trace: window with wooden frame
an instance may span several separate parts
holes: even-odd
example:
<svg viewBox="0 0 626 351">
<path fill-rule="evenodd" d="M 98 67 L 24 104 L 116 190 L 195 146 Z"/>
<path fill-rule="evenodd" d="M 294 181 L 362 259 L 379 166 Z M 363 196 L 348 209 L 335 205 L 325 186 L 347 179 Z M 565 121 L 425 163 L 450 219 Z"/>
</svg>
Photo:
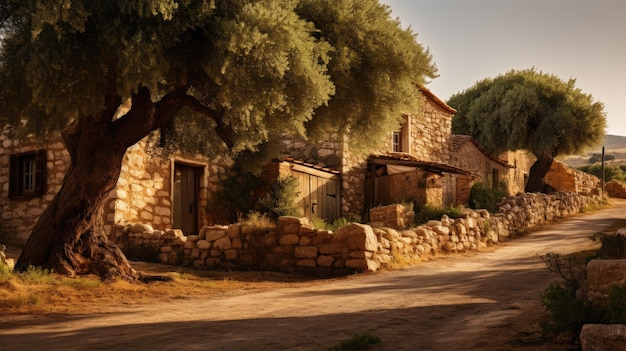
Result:
<svg viewBox="0 0 626 351">
<path fill-rule="evenodd" d="M 46 150 L 39 150 L 34 152 L 12 155 L 10 157 L 10 165 L 9 170 L 10 174 L 9 185 L 9 198 L 30 197 L 34 197 L 43 195 L 46 187 Z"/>
<path fill-rule="evenodd" d="M 402 146 L 402 135 L 401 131 L 394 131 L 392 135 L 392 151 L 395 152 L 401 152 L 403 151 Z"/>
</svg>

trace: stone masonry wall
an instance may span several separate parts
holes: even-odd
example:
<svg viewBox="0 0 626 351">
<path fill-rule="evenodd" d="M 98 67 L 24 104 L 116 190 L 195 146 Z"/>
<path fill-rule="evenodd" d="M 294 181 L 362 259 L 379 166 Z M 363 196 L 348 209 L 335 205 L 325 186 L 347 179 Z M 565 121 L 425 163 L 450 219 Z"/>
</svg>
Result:
<svg viewBox="0 0 626 351">
<path fill-rule="evenodd" d="M 563 163 L 555 160 L 544 178 L 546 183 L 559 191 L 569 191 L 581 193 L 589 193 L 599 195 L 600 193 L 600 179 L 590 174 L 569 167 Z"/>
<path fill-rule="evenodd" d="M 501 203 L 499 212 L 493 215 L 485 210 L 466 210 L 462 218 L 452 219 L 445 216 L 440 220 L 435 220 L 414 228 L 401 230 L 353 223 L 334 232 L 314 229 L 305 218 L 280 217 L 276 228 L 265 229 L 260 231 L 251 225 L 237 224 L 226 226 L 204 227 L 198 236 L 185 236 L 177 230 L 158 231 L 148 226 L 128 226 L 118 229 L 123 233 L 121 245 L 127 248 L 147 247 L 158 251 L 161 263 L 190 265 L 198 269 L 227 268 L 255 268 L 324 275 L 337 275 L 383 269 L 396 261 L 441 253 L 452 253 L 477 250 L 556 219 L 581 212 L 588 203 L 600 201 L 597 196 L 588 196 L 565 192 L 548 195 L 536 193 L 504 198 Z"/>
<path fill-rule="evenodd" d="M 26 241 L 32 229 L 45 209 L 50 203 L 61 187 L 63 179 L 69 164 L 69 155 L 64 146 L 60 141 L 60 137 L 56 140 L 45 143 L 38 143 L 32 137 L 24 140 L 13 140 L 8 137 L 5 130 L 0 136 L 0 220 L 15 231 L 20 240 Z M 9 171 L 10 155 L 30 152 L 46 149 L 46 190 L 43 196 L 9 199 Z"/>
<path fill-rule="evenodd" d="M 449 160 L 450 155 L 449 150 L 449 142 L 451 134 L 452 113 L 448 111 L 439 105 L 429 97 L 422 95 L 422 104 L 419 112 L 410 116 L 410 148 L 409 153 L 421 160 L 445 163 Z"/>
</svg>

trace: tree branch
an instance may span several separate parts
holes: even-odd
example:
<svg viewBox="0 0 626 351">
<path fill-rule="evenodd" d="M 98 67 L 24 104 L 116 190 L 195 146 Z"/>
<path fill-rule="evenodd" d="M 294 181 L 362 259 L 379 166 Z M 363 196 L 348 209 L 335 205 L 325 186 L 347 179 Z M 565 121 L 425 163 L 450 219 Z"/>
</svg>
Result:
<svg viewBox="0 0 626 351">
<path fill-rule="evenodd" d="M 150 132 L 168 126 L 183 107 L 187 107 L 199 114 L 212 119 L 216 124 L 215 130 L 218 135 L 228 147 L 232 149 L 234 143 L 231 136 L 232 132 L 229 127 L 224 124 L 221 113 L 202 104 L 195 98 L 186 93 L 187 88 L 181 88 L 166 95 L 158 103 L 153 103 L 150 99 L 150 91 L 146 88 L 142 86 L 137 93 L 133 95 L 131 109 L 121 118 L 113 122 L 116 141 L 122 143 L 128 147 L 136 143 L 144 137 Z"/>
<path fill-rule="evenodd" d="M 186 94 L 181 97 L 181 101 L 185 106 L 189 108 L 193 111 L 197 113 L 212 119 L 216 124 L 215 130 L 217 134 L 227 146 L 230 150 L 234 147 L 234 142 L 232 138 L 232 130 L 229 126 L 225 125 L 222 119 L 223 112 L 217 111 L 206 106 L 201 103 L 195 98 L 192 96 Z"/>
</svg>

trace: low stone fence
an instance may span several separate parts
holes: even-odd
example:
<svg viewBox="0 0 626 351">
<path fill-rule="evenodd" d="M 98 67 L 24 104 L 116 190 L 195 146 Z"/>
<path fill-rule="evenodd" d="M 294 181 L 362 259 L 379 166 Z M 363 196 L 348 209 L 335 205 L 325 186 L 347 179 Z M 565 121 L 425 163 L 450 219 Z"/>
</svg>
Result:
<svg viewBox="0 0 626 351">
<path fill-rule="evenodd" d="M 445 216 L 440 220 L 433 220 L 424 225 L 409 229 L 394 229 L 376 225 L 368 225 L 352 223 L 333 232 L 313 228 L 306 218 L 280 217 L 275 228 L 258 228 L 251 224 L 239 224 L 204 227 L 198 235 L 184 236 L 180 230 L 157 231 L 146 225 L 136 225 L 116 228 L 117 241 L 123 249 L 138 248 L 155 251 L 161 263 L 192 266 L 198 269 L 211 269 L 218 268 L 279 270 L 289 272 L 302 272 L 320 275 L 339 275 L 376 270 L 387 267 L 395 262 L 427 255 L 475 250 L 506 239 L 518 233 L 526 232 L 537 226 L 559 218 L 581 212 L 587 204 L 599 201 L 599 197 L 562 192 L 549 195 L 532 193 L 502 199 L 499 213 L 491 215 L 487 210 L 464 210 L 462 218 L 451 219 Z M 395 209 L 389 213 L 403 213 Z"/>
</svg>

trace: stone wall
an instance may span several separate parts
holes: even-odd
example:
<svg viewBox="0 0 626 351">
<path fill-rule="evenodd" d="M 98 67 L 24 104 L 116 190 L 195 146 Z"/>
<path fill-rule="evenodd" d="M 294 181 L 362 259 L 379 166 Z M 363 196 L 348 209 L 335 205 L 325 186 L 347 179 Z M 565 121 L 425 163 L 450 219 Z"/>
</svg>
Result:
<svg viewBox="0 0 626 351">
<path fill-rule="evenodd" d="M 61 187 L 63 179 L 69 164 L 70 157 L 59 137 L 51 141 L 43 143 L 38 142 L 33 138 L 27 138 L 23 140 L 13 140 L 7 136 L 7 130 L 0 134 L 0 219 L 10 228 L 14 230 L 20 240 L 26 241 L 32 229 L 45 209 L 50 203 Z M 11 155 L 32 152 L 39 150 L 46 150 L 46 191 L 42 196 L 15 198 L 9 199 L 9 164 Z"/>
<path fill-rule="evenodd" d="M 607 193 L 609 197 L 616 198 L 626 198 L 626 183 L 624 183 L 616 181 L 611 181 L 605 184 L 605 186 L 606 193 Z"/>
<path fill-rule="evenodd" d="M 235 224 L 230 226 L 204 227 L 199 235 L 185 236 L 178 231 L 157 231 L 148 226 L 127 226 L 121 229 L 121 246 L 128 248 L 146 247 L 158 250 L 161 263 L 190 265 L 199 269 L 224 268 L 244 268 L 267 269 L 323 275 L 334 275 L 377 270 L 391 265 L 397 261 L 418 259 L 421 255 L 429 255 L 477 250 L 556 219 L 578 213 L 590 202 L 599 201 L 599 197 L 560 192 L 551 195 L 539 194 L 524 194 L 503 199 L 498 213 L 492 215 L 486 210 L 466 210 L 462 218 L 452 219 L 445 216 L 440 220 L 433 220 L 422 226 L 404 230 L 353 223 L 334 232 L 314 229 L 305 218 L 280 217 L 276 228 L 257 229 L 253 225 Z"/>
<path fill-rule="evenodd" d="M 114 226 L 131 223 L 136 224 L 141 223 L 150 225 L 158 229 L 172 228 L 172 208 L 173 204 L 172 185 L 172 172 L 175 163 L 191 164 L 202 168 L 199 190 L 199 201 L 198 205 L 200 226 L 207 224 L 205 209 L 210 192 L 218 190 L 220 180 L 224 179 L 233 160 L 219 156 L 211 160 L 201 157 L 184 157 L 178 154 L 163 157 L 159 154 L 160 148 L 153 148 L 157 153 L 146 152 L 146 139 L 129 148 L 124 158 L 120 177 L 116 186 L 106 201 L 103 215 L 107 234 L 115 237 Z M 66 172 L 70 163 L 70 156 L 62 143 L 60 135 L 53 136 L 48 142 L 39 142 L 34 138 L 14 139 L 9 137 L 6 128 L 0 135 L 0 220 L 16 232 L 19 238 L 25 241 L 43 212 L 60 189 Z M 10 156 L 38 150 L 46 150 L 46 192 L 40 196 L 9 198 L 9 170 Z"/>
<path fill-rule="evenodd" d="M 427 89 L 422 90 L 420 109 L 417 113 L 411 114 L 409 119 L 410 123 L 410 148 L 409 153 L 421 160 L 434 162 L 447 163 L 450 157 L 449 144 L 451 133 L 452 116 L 454 115 L 454 110 L 441 102 Z"/>
<path fill-rule="evenodd" d="M 571 168 L 561 162 L 555 160 L 544 178 L 545 182 L 553 188 L 559 191 L 570 191 L 580 193 L 589 193 L 599 195 L 600 193 L 600 179 L 594 176 L 576 169 Z"/>
</svg>

